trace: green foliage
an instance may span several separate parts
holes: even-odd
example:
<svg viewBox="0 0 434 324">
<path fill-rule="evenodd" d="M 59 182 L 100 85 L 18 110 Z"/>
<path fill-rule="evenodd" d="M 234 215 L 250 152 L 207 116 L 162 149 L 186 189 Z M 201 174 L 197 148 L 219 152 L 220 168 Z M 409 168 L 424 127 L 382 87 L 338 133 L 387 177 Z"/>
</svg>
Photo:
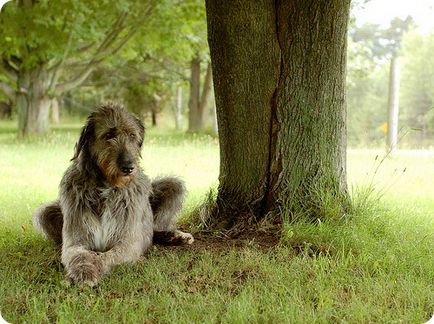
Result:
<svg viewBox="0 0 434 324">
<path fill-rule="evenodd" d="M 130 60 L 127 64 L 135 63 L 136 69 L 141 72 L 137 73 L 138 78 L 131 78 L 124 83 L 125 89 L 123 97 L 130 107 L 143 106 L 142 111 L 151 110 L 158 104 L 157 111 L 163 109 L 165 104 L 168 100 L 173 100 L 175 89 L 188 79 L 189 71 L 188 64 L 193 57 L 197 55 L 208 57 L 208 48 L 206 39 L 206 24 L 205 9 L 203 1 L 194 0 L 180 1 L 166 0 L 159 3 L 154 11 L 153 18 L 148 27 L 141 32 L 120 54 L 124 57 L 126 51 L 135 54 L 129 56 Z M 156 98 L 160 98 L 161 102 L 157 103 Z"/>
<path fill-rule="evenodd" d="M 389 58 L 397 54 L 401 46 L 402 35 L 411 28 L 414 24 L 413 18 L 409 15 L 405 20 L 397 17 L 391 20 L 389 27 L 385 29 L 381 28 L 379 25 L 371 24 L 366 24 L 358 28 L 352 28 L 350 31 L 350 36 L 354 42 L 360 42 L 368 44 L 370 50 L 369 55 L 372 60 L 381 60 L 385 58 Z"/>
<path fill-rule="evenodd" d="M 64 55 L 74 53 L 78 58 L 88 53 L 83 48 L 91 48 L 90 52 L 95 49 L 92 44 L 97 45 L 105 38 L 107 31 L 122 14 L 128 13 L 128 18 L 125 24 L 137 24 L 140 14 L 148 2 L 138 1 L 100 1 L 96 2 L 90 1 L 72 1 L 68 0 L 52 1 L 45 0 L 36 2 L 8 2 L 5 6 L 0 17 L 0 48 L 4 59 L 14 62 L 28 69 L 57 60 L 61 60 Z"/>
<path fill-rule="evenodd" d="M 91 75 L 89 84 L 94 85 L 97 92 L 101 97 L 118 101 L 122 100 L 130 109 L 139 114 L 145 114 L 150 111 L 160 111 L 166 109 L 167 105 L 175 103 L 174 95 L 177 87 L 181 86 L 185 88 L 189 75 L 189 62 L 193 56 L 198 55 L 204 58 L 208 57 L 208 48 L 206 40 L 206 24 L 204 2 L 195 0 L 183 1 L 165 0 L 157 3 L 149 20 L 145 21 L 131 41 L 126 44 L 118 54 L 109 58 L 106 63 Z M 78 89 L 74 92 L 74 96 L 79 96 L 82 90 Z"/>
<path fill-rule="evenodd" d="M 366 147 L 371 146 L 382 147 L 385 141 L 386 131 L 389 72 L 390 63 L 387 59 L 392 55 L 398 55 L 402 63 L 401 68 L 401 74 L 399 140 L 399 147 L 425 147 L 430 146 L 434 138 L 434 88 L 432 75 L 434 74 L 434 61 L 431 54 L 433 50 L 433 33 L 426 35 L 418 35 L 412 27 L 412 19 L 408 18 L 404 20 L 394 19 L 388 29 L 381 29 L 375 25 L 367 25 L 360 27 L 352 26 L 349 39 L 348 52 L 347 98 L 348 110 L 348 142 L 350 147 Z"/>
<path fill-rule="evenodd" d="M 157 16 L 155 20 L 154 33 L 151 37 L 154 37 L 154 42 L 146 42 L 154 45 L 155 54 L 161 54 L 179 62 L 188 62 L 197 53 L 202 53 L 202 55 L 207 55 L 208 48 L 206 34 L 206 22 L 205 9 L 203 1 L 197 0 L 190 0 L 186 1 L 167 1 L 158 8 L 157 12 Z"/>
<path fill-rule="evenodd" d="M 374 66 L 368 62 L 366 70 L 360 69 L 364 72 L 356 75 L 357 70 L 348 76 L 347 89 L 348 95 L 347 99 L 348 111 L 348 144 L 351 148 L 359 146 L 366 147 L 372 146 L 377 147 L 381 147 L 385 137 L 385 133 L 383 128 L 387 118 L 388 69 L 388 65 Z"/>
<path fill-rule="evenodd" d="M 407 128 L 415 130 L 411 134 L 414 138 L 420 141 L 434 138 L 434 58 L 432 54 L 434 51 L 434 32 L 427 35 L 417 35 L 414 31 L 404 36 L 403 43 L 402 58 L 401 107 L 401 120 Z"/>
<path fill-rule="evenodd" d="M 204 58 L 208 57 L 204 2 L 197 0 L 180 1 L 176 0 L 133 0 L 86 2 L 66 0 L 54 1 L 44 0 L 40 1 L 14 1 L 6 4 L 0 17 L 0 100 L 7 96 L 13 101 L 20 79 L 20 85 L 28 99 L 19 103 L 34 103 L 30 109 L 37 109 L 40 97 L 62 97 L 67 91 L 69 100 L 80 106 L 90 103 L 86 110 L 91 109 L 95 100 L 108 99 L 122 101 L 138 113 L 162 110 L 168 101 L 173 99 L 174 92 L 178 86 L 183 86 L 188 77 L 188 63 L 193 56 L 199 55 Z M 28 106 L 17 107 L 24 134 L 28 128 L 26 115 Z M 35 80 L 41 81 L 36 87 L 39 92 L 32 97 Z M 70 104 L 68 109 L 83 110 Z M 91 93 L 94 100 L 86 100 Z M 85 89 L 78 88 L 85 84 Z"/>
</svg>

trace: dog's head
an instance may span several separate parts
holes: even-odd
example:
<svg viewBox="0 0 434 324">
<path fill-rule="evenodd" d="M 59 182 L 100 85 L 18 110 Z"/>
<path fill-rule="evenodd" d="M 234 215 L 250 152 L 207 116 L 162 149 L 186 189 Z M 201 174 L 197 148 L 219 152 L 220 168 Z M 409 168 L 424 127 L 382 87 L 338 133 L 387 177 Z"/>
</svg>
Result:
<svg viewBox="0 0 434 324">
<path fill-rule="evenodd" d="M 88 117 L 86 124 L 83 128 L 75 149 L 73 160 L 85 167 L 91 164 L 99 168 L 100 172 L 111 185 L 116 186 L 124 186 L 129 183 L 139 167 L 140 154 L 144 136 L 144 127 L 142 122 L 135 116 L 120 106 L 112 103 L 101 106 Z"/>
</svg>

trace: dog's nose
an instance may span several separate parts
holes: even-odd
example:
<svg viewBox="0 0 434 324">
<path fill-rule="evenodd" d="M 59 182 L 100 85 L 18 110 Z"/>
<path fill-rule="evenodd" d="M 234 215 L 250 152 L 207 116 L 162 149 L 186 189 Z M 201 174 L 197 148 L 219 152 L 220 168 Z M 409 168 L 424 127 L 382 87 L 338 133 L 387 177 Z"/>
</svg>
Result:
<svg viewBox="0 0 434 324">
<path fill-rule="evenodd" d="M 134 165 L 132 156 L 128 154 L 124 153 L 120 155 L 118 159 L 118 165 L 120 169 L 123 173 L 127 175 L 132 173 L 134 169 Z"/>
<path fill-rule="evenodd" d="M 121 171 L 125 174 L 131 174 L 134 169 L 134 166 L 131 164 L 127 164 L 129 165 L 125 165 L 121 167 Z"/>
</svg>

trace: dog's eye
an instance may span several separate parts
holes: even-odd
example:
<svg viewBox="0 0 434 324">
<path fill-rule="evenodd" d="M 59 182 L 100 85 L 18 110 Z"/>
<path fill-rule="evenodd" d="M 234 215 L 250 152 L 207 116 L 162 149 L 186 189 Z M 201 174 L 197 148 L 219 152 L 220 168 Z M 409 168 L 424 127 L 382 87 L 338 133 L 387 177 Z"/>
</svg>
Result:
<svg viewBox="0 0 434 324">
<path fill-rule="evenodd" d="M 105 140 L 109 140 L 114 138 L 116 134 L 115 131 L 111 130 L 105 134 L 104 137 Z"/>
<path fill-rule="evenodd" d="M 136 139 L 136 135 L 133 133 L 129 134 L 129 135 L 132 140 Z"/>
</svg>

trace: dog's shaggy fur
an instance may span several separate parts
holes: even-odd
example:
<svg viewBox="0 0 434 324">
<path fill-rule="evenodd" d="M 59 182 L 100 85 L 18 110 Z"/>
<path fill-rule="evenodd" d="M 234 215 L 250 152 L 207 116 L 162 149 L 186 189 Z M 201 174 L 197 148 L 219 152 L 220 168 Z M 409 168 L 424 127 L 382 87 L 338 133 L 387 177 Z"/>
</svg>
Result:
<svg viewBox="0 0 434 324">
<path fill-rule="evenodd" d="M 169 177 L 156 179 L 152 183 L 139 167 L 140 153 L 144 136 L 144 127 L 140 120 L 119 106 L 110 103 L 100 107 L 90 115 L 77 143 L 71 165 L 66 171 L 60 184 L 59 199 L 43 206 L 34 214 L 34 224 L 46 237 L 62 245 L 62 262 L 66 269 L 67 280 L 92 286 L 97 284 L 102 275 L 108 272 L 112 266 L 125 262 L 135 261 L 150 247 L 153 241 L 165 244 L 193 243 L 193 235 L 176 230 L 175 223 L 175 216 L 181 209 L 185 191 L 183 183 L 176 178 Z"/>
</svg>

